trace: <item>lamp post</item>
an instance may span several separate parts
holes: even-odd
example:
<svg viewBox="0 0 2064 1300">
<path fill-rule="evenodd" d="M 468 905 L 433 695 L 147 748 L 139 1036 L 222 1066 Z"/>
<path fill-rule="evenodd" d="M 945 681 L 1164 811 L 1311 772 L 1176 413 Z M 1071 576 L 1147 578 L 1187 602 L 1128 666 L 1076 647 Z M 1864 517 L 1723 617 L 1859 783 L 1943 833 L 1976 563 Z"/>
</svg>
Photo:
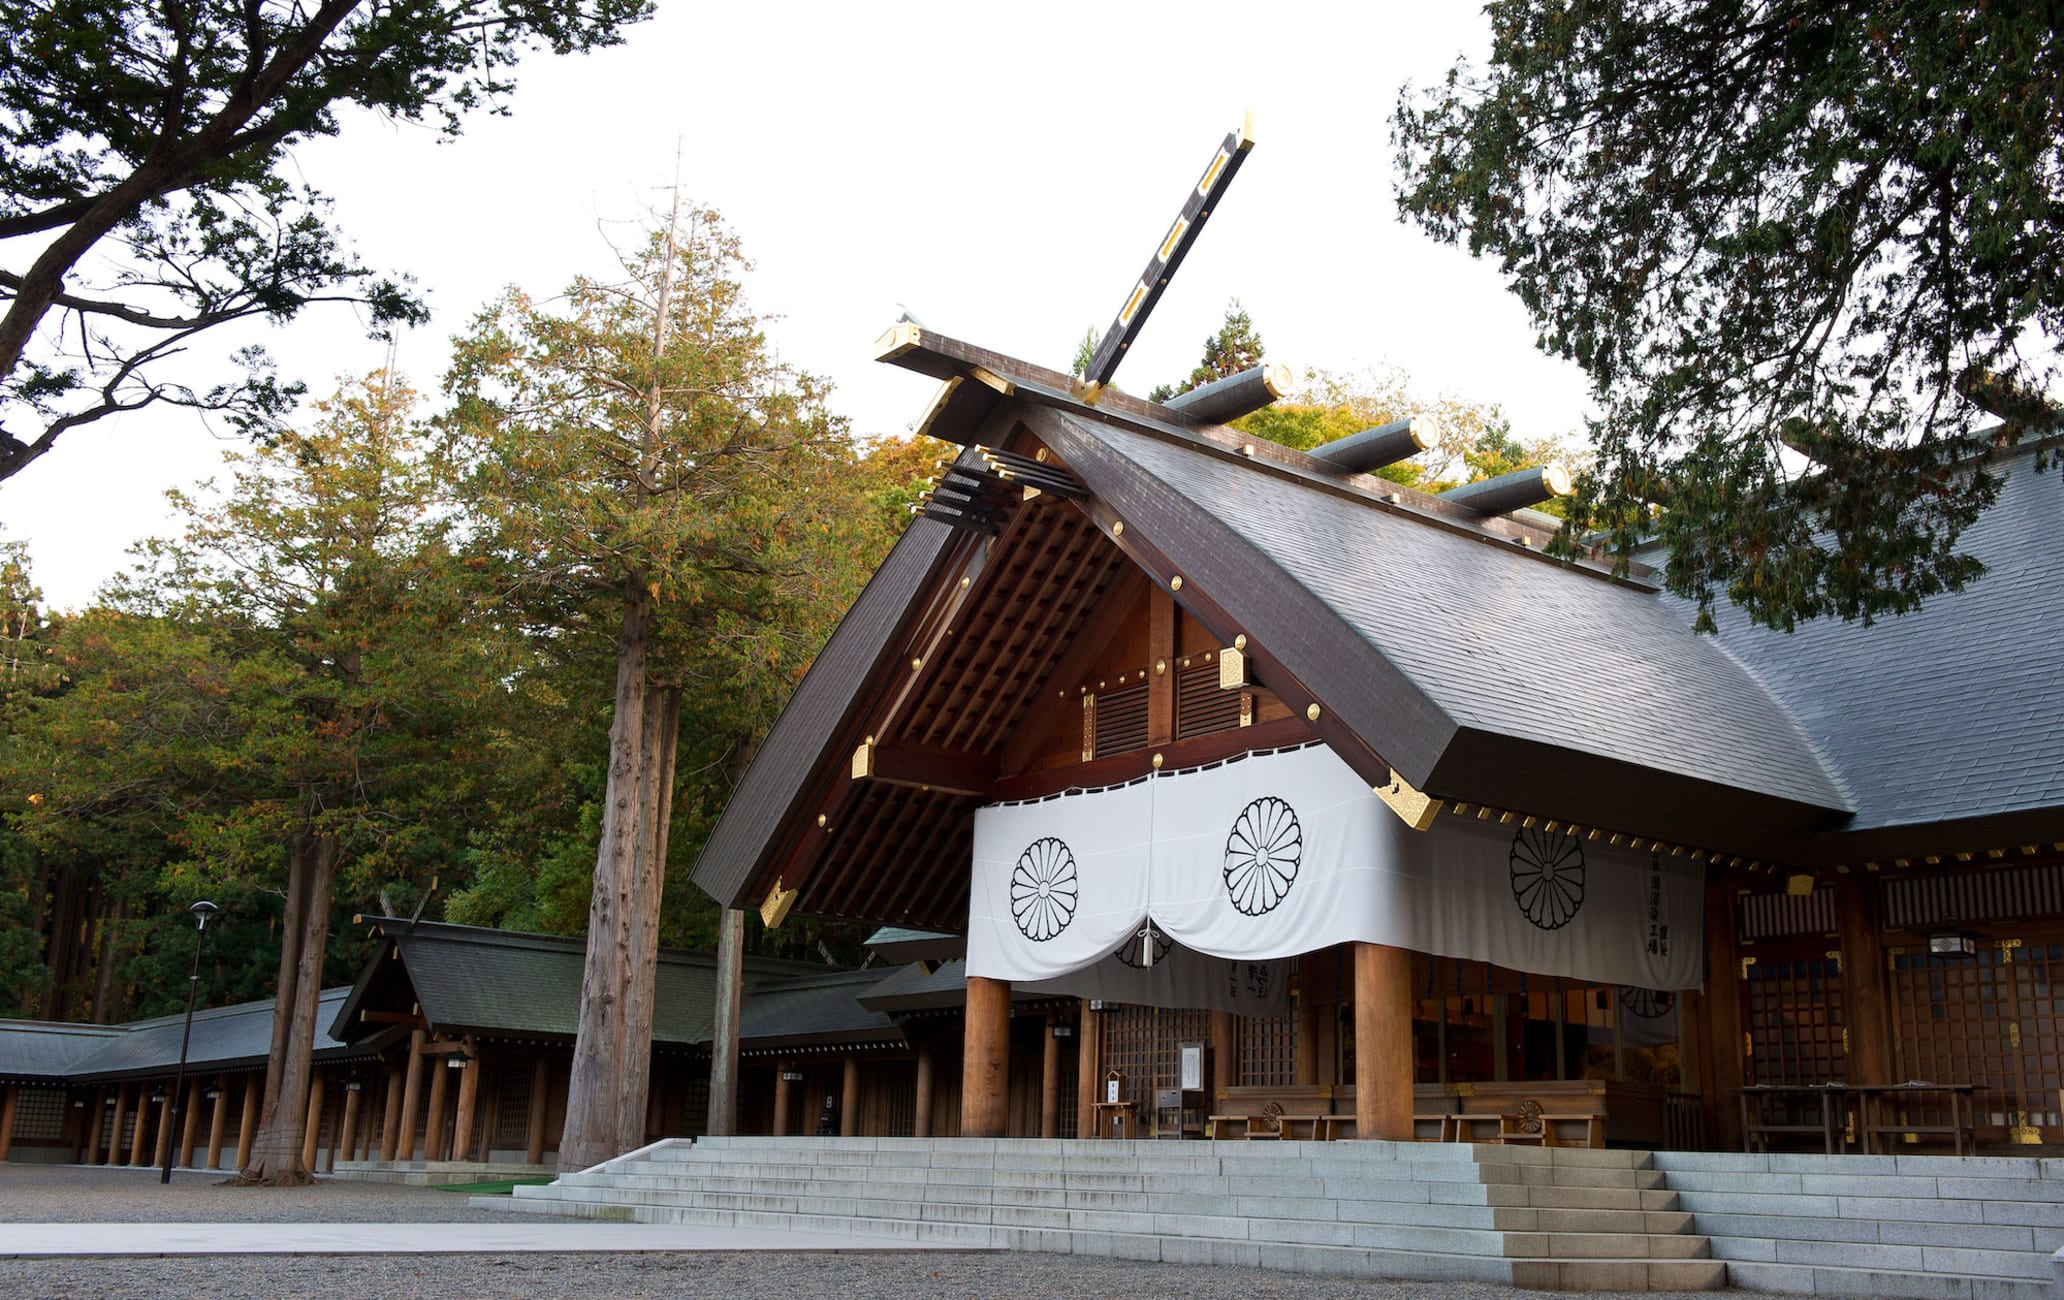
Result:
<svg viewBox="0 0 2064 1300">
<path fill-rule="evenodd" d="M 196 943 L 189 983 L 189 997 L 176 1082 L 168 1122 L 175 1138 L 166 1144 L 166 1152 L 161 1173 L 161 1185 L 169 1183 L 177 1149 L 177 1136 L 183 1124 L 187 1102 L 184 1082 L 198 982 L 199 970 L 206 925 L 220 910 L 216 904 L 201 899 L 188 909 L 196 924 Z"/>
</svg>

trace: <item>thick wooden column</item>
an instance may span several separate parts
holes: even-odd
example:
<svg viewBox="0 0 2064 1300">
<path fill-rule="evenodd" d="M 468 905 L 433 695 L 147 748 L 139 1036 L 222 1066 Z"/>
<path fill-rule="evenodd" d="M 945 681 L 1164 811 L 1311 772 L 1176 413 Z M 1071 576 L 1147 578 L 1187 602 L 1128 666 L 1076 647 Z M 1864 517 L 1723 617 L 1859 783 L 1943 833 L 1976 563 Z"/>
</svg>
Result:
<svg viewBox="0 0 2064 1300">
<path fill-rule="evenodd" d="M 1707 1023 L 1710 1027 L 1710 1076 L 1713 1082 L 1711 1095 L 1705 1097 L 1709 1131 L 1718 1150 L 1740 1150 L 1742 1141 L 1738 1093 L 1745 1080 L 1744 1033 L 1742 1025 L 1741 966 L 1734 907 L 1735 889 L 1716 885 L 1706 890 Z"/>
<path fill-rule="evenodd" d="M 311 1074 L 305 1131 L 302 1152 L 302 1166 L 311 1173 L 316 1172 L 318 1168 L 317 1159 L 322 1123 L 325 1113 L 325 1072 L 315 1069 Z"/>
<path fill-rule="evenodd" d="M 1304 955 L 1300 963 L 1301 974 L 1295 992 L 1293 1054 L 1294 1082 L 1301 1086 L 1313 1086 L 1319 1084 L 1320 1040 L 1320 1014 L 1317 997 L 1317 960 L 1319 955 L 1316 951 Z"/>
<path fill-rule="evenodd" d="M 175 1137 L 174 1122 L 177 1106 L 177 1080 L 168 1080 L 164 1086 L 164 1098 L 157 1108 L 155 1139 L 151 1148 L 151 1167 L 162 1168 L 171 1153 Z"/>
<path fill-rule="evenodd" d="M 348 1162 L 355 1159 L 361 1113 L 361 1103 L 363 1083 L 359 1080 L 347 1080 L 345 1104 L 340 1141 L 341 1157 Z"/>
<path fill-rule="evenodd" d="M 123 1164 L 123 1127 L 127 1114 L 128 1084 L 116 1084 L 114 1103 L 106 1163 L 109 1167 Z"/>
<path fill-rule="evenodd" d="M 405 1162 L 415 1160 L 418 1151 L 417 1118 L 420 1113 L 422 1076 L 424 1065 L 423 1050 L 426 1040 L 425 1032 L 419 1029 L 412 1032 L 409 1053 L 405 1066 L 403 1102 L 400 1115 L 398 1140 L 394 1158 Z"/>
<path fill-rule="evenodd" d="M 1232 1012 L 1214 1011 L 1209 1018 L 1213 1060 L 1211 1101 L 1214 1112 L 1221 1108 L 1230 1088 L 1237 1086 L 1240 1076 L 1239 1041 L 1237 1022 Z"/>
<path fill-rule="evenodd" d="M 259 1072 L 247 1076 L 240 1116 L 240 1128 L 235 1163 L 235 1168 L 241 1171 L 249 1165 L 262 1098 L 263 1074 Z"/>
<path fill-rule="evenodd" d="M 101 1127 L 105 1121 L 108 1101 L 106 1089 L 95 1089 L 91 1107 L 83 1163 L 90 1166 L 100 1163 Z"/>
<path fill-rule="evenodd" d="M 449 1074 L 448 1055 L 439 1054 L 428 1057 L 426 1067 L 430 1073 L 425 1129 L 423 1158 L 429 1161 L 445 1160 L 448 1147 L 446 1130 L 447 1113 L 445 1108 Z"/>
<path fill-rule="evenodd" d="M 787 1077 L 791 1067 L 786 1059 L 777 1061 L 775 1072 L 775 1082 L 771 1134 L 777 1137 L 786 1136 L 788 1132 L 789 1113 L 791 1108 L 791 1085 Z"/>
<path fill-rule="evenodd" d="M 193 1167 L 193 1155 L 198 1139 L 198 1128 L 202 1087 L 202 1081 L 198 1078 L 188 1081 L 188 1090 L 183 1109 L 183 1118 L 178 1166 L 188 1168 Z"/>
<path fill-rule="evenodd" d="M 744 942 L 745 914 L 741 909 L 725 909 L 721 916 L 715 977 L 717 998 L 712 1033 L 712 1052 L 706 1132 L 714 1136 L 736 1135 L 740 1060 L 739 1027 L 742 998 L 742 950 Z"/>
<path fill-rule="evenodd" d="M 1059 1134 L 1060 1097 L 1060 1041 L 1053 1032 L 1059 1019 L 1050 1012 L 1044 1020 L 1043 1033 L 1040 1133 L 1041 1138 L 1056 1138 Z"/>
<path fill-rule="evenodd" d="M 1848 1045 L 1848 1082 L 1854 1084 L 1889 1084 L 1896 1081 L 1885 956 L 1875 880 L 1873 876 L 1851 873 L 1836 876 L 1834 894 Z"/>
<path fill-rule="evenodd" d="M 139 1082 L 135 1105 L 135 1122 L 128 1162 L 131 1166 L 143 1166 L 151 1162 L 151 1149 L 147 1144 L 152 1134 L 152 1107 L 149 1097 L 149 1083 Z"/>
<path fill-rule="evenodd" d="M 969 975 L 966 985 L 965 1037 L 963 1059 L 961 1136 L 984 1138 L 1005 1137 L 1008 1117 L 1010 986 L 1007 981 Z"/>
<path fill-rule="evenodd" d="M 217 1075 L 213 1086 L 215 1093 L 213 1102 L 205 1168 L 216 1169 L 220 1167 L 222 1148 L 226 1131 L 229 1088 L 226 1076 Z"/>
<path fill-rule="evenodd" d="M 932 1132 L 931 1113 L 934 1098 L 935 1080 L 935 1062 L 931 1041 L 921 1039 L 917 1046 L 915 1108 L 913 1136 L 923 1138 L 930 1137 Z"/>
<path fill-rule="evenodd" d="M 482 1065 L 477 1053 L 469 1042 L 469 1052 L 460 1074 L 454 1132 L 449 1160 L 463 1161 L 473 1157 L 471 1144 Z M 479 1158 L 485 1159 L 484 1152 Z"/>
<path fill-rule="evenodd" d="M 408 1067 L 404 1061 L 392 1064 L 388 1068 L 384 1103 L 382 1109 L 381 1135 L 378 1158 L 383 1161 L 395 1160 L 401 1132 L 402 1091 Z"/>
<path fill-rule="evenodd" d="M 1101 1045 L 1103 1015 L 1091 1011 L 1088 1000 L 1078 1001 L 1077 1038 L 1078 1063 L 1077 1138 L 1101 1137 L 1096 1128 L 1094 1106 L 1102 1097 Z"/>
<path fill-rule="evenodd" d="M 10 1160 L 13 1133 L 18 1103 L 18 1085 L 8 1084 L 0 1095 L 0 1161 Z"/>
<path fill-rule="evenodd" d="M 845 1137 L 858 1136 L 860 1125 L 860 1073 L 858 1056 L 848 1053 L 843 1059 L 843 1075 L 840 1093 L 840 1135 Z"/>
<path fill-rule="evenodd" d="M 548 1099 L 549 1075 L 549 1059 L 541 1055 L 534 1064 L 526 1130 L 526 1163 L 535 1166 L 543 1163 L 545 1136 L 545 1122 Z"/>
<path fill-rule="evenodd" d="M 1411 954 L 1408 950 L 1387 945 L 1354 943 L 1356 1132 L 1358 1138 L 1409 1142 L 1413 1136 L 1412 1118 L 1414 1069 L 1411 1018 Z"/>
</svg>

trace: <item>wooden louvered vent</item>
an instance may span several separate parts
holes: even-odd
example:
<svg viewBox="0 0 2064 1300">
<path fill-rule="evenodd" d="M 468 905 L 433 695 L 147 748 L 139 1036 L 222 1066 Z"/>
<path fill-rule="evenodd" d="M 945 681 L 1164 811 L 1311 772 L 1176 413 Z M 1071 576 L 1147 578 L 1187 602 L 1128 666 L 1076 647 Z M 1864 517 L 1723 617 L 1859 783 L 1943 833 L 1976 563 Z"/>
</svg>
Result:
<svg viewBox="0 0 2064 1300">
<path fill-rule="evenodd" d="M 1137 686 L 1114 690 L 1089 697 L 1089 705 L 1084 712 L 1083 754 L 1085 760 L 1141 749 L 1147 746 L 1149 734 L 1148 686 L 1143 683 Z"/>
<path fill-rule="evenodd" d="M 1179 671 L 1177 681 L 1176 736 L 1185 739 L 1235 729 L 1243 725 L 1243 714 L 1249 706 L 1244 691 L 1220 689 L 1218 665 L 1215 660 Z"/>
</svg>

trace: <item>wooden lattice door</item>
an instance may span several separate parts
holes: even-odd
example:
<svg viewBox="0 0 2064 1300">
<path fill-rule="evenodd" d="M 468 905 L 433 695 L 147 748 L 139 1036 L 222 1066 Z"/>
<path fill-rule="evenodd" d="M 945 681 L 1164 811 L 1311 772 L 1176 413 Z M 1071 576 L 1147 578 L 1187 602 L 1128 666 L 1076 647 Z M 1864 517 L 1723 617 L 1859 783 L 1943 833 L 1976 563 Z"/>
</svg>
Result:
<svg viewBox="0 0 2064 1300">
<path fill-rule="evenodd" d="M 1745 1079 L 1752 1084 L 1823 1084 L 1847 1080 L 1846 1037 L 1843 1021 L 1842 976 L 1838 959 L 1825 954 L 1808 957 L 1749 959 L 1744 971 L 1743 988 L 1748 1057 L 1745 1063 Z"/>
<path fill-rule="evenodd" d="M 2064 973 L 2064 945 L 2008 939 L 1983 943 L 1972 953 L 1895 953 L 1891 959 L 1898 1068 L 1902 1078 L 1977 1085 L 1974 1107 L 1979 1123 L 2003 1128 L 2010 1140 L 2033 1143 L 2042 1140 L 2041 1128 L 2064 1124 L 2058 1093 L 2064 1085 L 2064 1060 L 2060 1060 L 2060 1038 L 2064 1038 L 2064 999 L 2057 994 L 2053 976 Z"/>
</svg>

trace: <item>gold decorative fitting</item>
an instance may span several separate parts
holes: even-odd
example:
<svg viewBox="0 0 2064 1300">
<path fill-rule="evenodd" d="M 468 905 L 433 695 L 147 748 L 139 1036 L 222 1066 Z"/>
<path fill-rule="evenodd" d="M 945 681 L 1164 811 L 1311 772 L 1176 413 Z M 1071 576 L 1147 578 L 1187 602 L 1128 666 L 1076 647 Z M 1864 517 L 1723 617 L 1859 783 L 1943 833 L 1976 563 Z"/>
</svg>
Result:
<svg viewBox="0 0 2064 1300">
<path fill-rule="evenodd" d="M 761 904 L 760 913 L 764 926 L 769 929 L 776 928 L 782 923 L 799 894 L 797 889 L 784 889 L 779 878 Z"/>
<path fill-rule="evenodd" d="M 1523 829 L 1531 829 L 1537 824 L 1538 818 L 1532 815 L 1528 815 L 1522 818 L 1521 824 Z"/>
<path fill-rule="evenodd" d="M 1402 820 L 1415 831 L 1429 830 L 1440 813 L 1442 803 L 1429 797 L 1408 783 L 1393 768 L 1390 782 L 1386 785 L 1372 787 L 1373 792 Z"/>
<path fill-rule="evenodd" d="M 1114 521 L 1111 530 L 1112 537 L 1119 537 L 1123 535 L 1124 529 L 1124 525 L 1122 521 Z"/>
<path fill-rule="evenodd" d="M 1233 648 L 1237 650 L 1245 650 L 1247 643 L 1247 639 L 1245 634 L 1237 634 L 1234 640 Z"/>
<path fill-rule="evenodd" d="M 1786 884 L 1786 893 L 1790 896 L 1809 896 L 1814 892 L 1815 884 L 1815 877 L 1807 874 L 1794 874 L 1787 877 Z"/>
<path fill-rule="evenodd" d="M 1305 712 L 1308 721 L 1315 723 L 1321 718 L 1321 706 L 1315 702 L 1308 705 Z"/>
<path fill-rule="evenodd" d="M 1156 753 L 1152 756 L 1151 763 L 1152 767 L 1157 770 L 1163 766 L 1164 758 L 1161 753 Z"/>
<path fill-rule="evenodd" d="M 1155 670 L 1156 675 L 1162 675 L 1166 673 L 1167 669 L 1167 664 L 1165 660 L 1156 660 L 1154 672 Z"/>
<path fill-rule="evenodd" d="M 859 780 L 866 779 L 872 775 L 872 757 L 873 741 L 871 737 L 855 749 L 852 755 L 850 769 L 851 780 Z M 822 817 L 819 824 L 823 824 Z"/>
<path fill-rule="evenodd" d="M 1174 575 L 1170 581 L 1170 587 L 1172 591 L 1178 591 L 1182 590 L 1184 583 L 1183 578 L 1179 575 Z"/>
<path fill-rule="evenodd" d="M 959 582 L 959 587 L 963 590 L 968 589 L 971 584 L 971 579 L 964 575 Z"/>
<path fill-rule="evenodd" d="M 1233 689 L 1246 686 L 1251 681 L 1248 660 L 1245 654 L 1239 650 L 1227 649 L 1218 656 L 1220 690 Z"/>
<path fill-rule="evenodd" d="M 1047 461 L 1049 457 L 1049 448 L 1041 447 L 1035 450 L 1035 459 L 1043 463 Z"/>
<path fill-rule="evenodd" d="M 1255 455 L 1256 449 L 1255 445 L 1251 443 L 1246 443 L 1241 446 L 1240 450 L 1242 455 L 1252 458 Z"/>
<path fill-rule="evenodd" d="M 917 671 L 921 669 L 923 661 L 921 657 L 913 657 L 910 663 L 912 671 Z"/>
<path fill-rule="evenodd" d="M 970 368 L 969 375 L 978 382 L 1007 397 L 1015 394 L 1015 383 L 977 365 Z"/>
<path fill-rule="evenodd" d="M 817 824 L 820 829 L 826 827 L 828 820 L 828 815 L 820 813 L 817 818 Z"/>
<path fill-rule="evenodd" d="M 2039 1127 L 2031 1125 L 2019 1125 L 2010 1129 L 2011 1140 L 2012 1144 L 2027 1145 L 2041 1145 L 2043 1140 Z"/>
</svg>

